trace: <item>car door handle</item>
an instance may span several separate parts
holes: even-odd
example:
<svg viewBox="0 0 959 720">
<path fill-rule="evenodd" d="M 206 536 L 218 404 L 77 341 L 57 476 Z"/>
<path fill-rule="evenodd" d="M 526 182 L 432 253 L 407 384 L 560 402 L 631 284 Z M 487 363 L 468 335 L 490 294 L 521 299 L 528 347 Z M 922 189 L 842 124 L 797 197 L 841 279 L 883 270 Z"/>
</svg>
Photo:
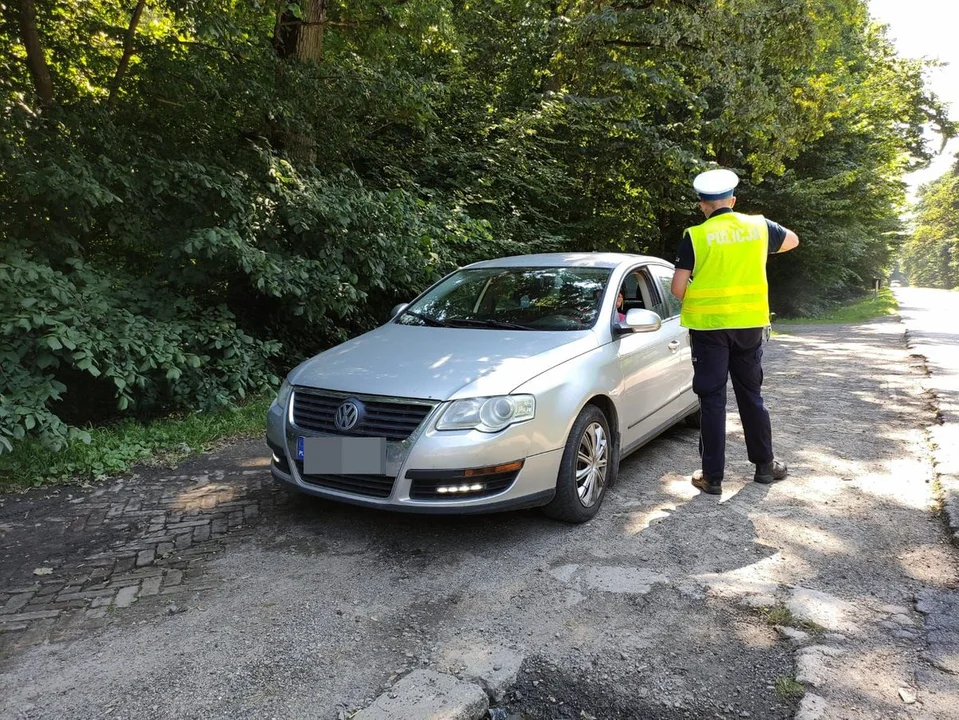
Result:
<svg viewBox="0 0 959 720">
<path fill-rule="evenodd" d="M 667 344 L 670 351 L 674 352 L 680 347 L 680 343 L 678 340 L 674 340 Z"/>
</svg>

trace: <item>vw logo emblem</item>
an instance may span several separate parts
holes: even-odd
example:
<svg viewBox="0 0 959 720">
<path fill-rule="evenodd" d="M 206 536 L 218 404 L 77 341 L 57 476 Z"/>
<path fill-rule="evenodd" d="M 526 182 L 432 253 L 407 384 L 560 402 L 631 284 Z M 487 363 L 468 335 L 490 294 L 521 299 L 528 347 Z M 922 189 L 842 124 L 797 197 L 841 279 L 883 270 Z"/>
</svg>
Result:
<svg viewBox="0 0 959 720">
<path fill-rule="evenodd" d="M 357 423 L 359 416 L 359 408 L 354 401 L 346 401 L 339 406 L 334 415 L 334 423 L 337 429 L 344 431 L 352 429 Z"/>
</svg>

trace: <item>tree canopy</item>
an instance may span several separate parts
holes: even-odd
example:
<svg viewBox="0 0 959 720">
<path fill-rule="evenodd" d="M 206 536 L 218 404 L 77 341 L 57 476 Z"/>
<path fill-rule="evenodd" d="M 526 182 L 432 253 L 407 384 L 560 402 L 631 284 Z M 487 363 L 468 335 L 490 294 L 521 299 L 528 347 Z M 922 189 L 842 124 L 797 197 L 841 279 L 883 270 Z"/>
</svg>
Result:
<svg viewBox="0 0 959 720">
<path fill-rule="evenodd" d="M 902 228 L 903 172 L 927 162 L 933 153 L 921 131 L 931 123 L 944 138 L 954 133 L 943 108 L 923 84 L 923 63 L 898 57 L 883 30 L 871 22 L 862 0 L 85 0 L 3 0 L 0 15 L 0 450 L 31 432 L 57 444 L 90 420 L 183 407 L 213 407 L 275 384 L 296 359 L 383 321 L 387 308 L 458 265 L 482 258 L 544 250 L 624 250 L 672 258 L 683 228 L 699 220 L 689 181 L 712 162 L 736 170 L 742 178 L 738 208 L 767 215 L 801 234 L 802 251 L 769 264 L 774 309 L 801 314 L 842 298 L 885 269 Z"/>
<path fill-rule="evenodd" d="M 903 269 L 912 284 L 921 286 L 945 289 L 959 288 L 959 163 L 940 178 L 920 188 L 915 209 L 915 222 L 914 227 L 903 248 Z"/>
</svg>

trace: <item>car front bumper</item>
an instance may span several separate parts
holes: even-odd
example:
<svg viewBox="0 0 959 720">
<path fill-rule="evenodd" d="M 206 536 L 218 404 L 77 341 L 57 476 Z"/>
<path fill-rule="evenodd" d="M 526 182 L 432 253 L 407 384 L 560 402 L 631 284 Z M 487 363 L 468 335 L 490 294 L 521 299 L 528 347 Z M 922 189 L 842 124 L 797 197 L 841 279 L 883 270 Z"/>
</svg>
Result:
<svg viewBox="0 0 959 720">
<path fill-rule="evenodd" d="M 406 440 L 387 442 L 386 475 L 372 478 L 380 497 L 343 488 L 354 484 L 349 480 L 364 480 L 356 475 L 331 478 L 341 487 L 332 487 L 304 474 L 295 454 L 298 437 L 319 437 L 322 433 L 306 431 L 295 426 L 287 409 L 274 403 L 268 413 L 267 442 L 273 452 L 271 471 L 275 479 L 304 493 L 351 504 L 390 510 L 431 514 L 466 514 L 498 511 L 545 505 L 553 498 L 563 452 L 562 448 L 543 451 L 530 439 L 536 436 L 531 422 L 514 425 L 499 433 L 491 434 L 474 431 L 435 431 L 433 425 L 440 406 L 436 407 Z M 522 460 L 522 466 L 511 479 L 498 474 L 501 488 L 478 497 L 463 495 L 423 498 L 422 478 L 430 477 L 433 484 L 441 483 L 434 478 L 449 478 L 449 486 L 456 486 L 465 471 L 506 465 Z"/>
</svg>

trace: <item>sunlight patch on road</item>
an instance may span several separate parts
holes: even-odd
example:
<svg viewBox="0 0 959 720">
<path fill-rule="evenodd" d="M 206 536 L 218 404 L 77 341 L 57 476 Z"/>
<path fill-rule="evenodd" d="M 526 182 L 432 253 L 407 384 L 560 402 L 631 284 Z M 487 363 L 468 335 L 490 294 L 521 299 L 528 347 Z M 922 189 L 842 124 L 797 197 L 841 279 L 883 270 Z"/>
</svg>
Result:
<svg viewBox="0 0 959 720">
<path fill-rule="evenodd" d="M 687 501 L 696 496 L 699 492 L 691 483 L 691 476 L 686 476 L 673 473 L 669 473 L 660 478 L 660 487 L 665 493 L 678 500 Z"/>
<path fill-rule="evenodd" d="M 725 572 L 701 574 L 692 576 L 695 581 L 707 587 L 711 594 L 720 597 L 738 598 L 753 597 L 747 604 L 752 606 L 775 605 L 775 598 L 771 597 L 779 586 L 786 586 L 802 582 L 818 573 L 818 568 L 805 558 L 789 549 L 781 549 L 773 554 L 748 565 Z M 757 521 L 758 541 L 770 545 L 780 544 L 768 540 L 775 532 L 766 534 Z M 770 523 L 772 529 L 778 529 L 778 523 Z"/>
<path fill-rule="evenodd" d="M 569 585 L 576 591 L 591 590 L 620 594 L 648 594 L 655 584 L 668 584 L 669 580 L 668 576 L 641 568 L 614 566 L 594 566 L 573 564 L 562 566 L 549 571 L 554 578 Z"/>
<path fill-rule="evenodd" d="M 784 542 L 826 555 L 837 555 L 846 554 L 852 551 L 848 543 L 838 537 L 834 534 L 810 525 L 809 518 L 806 516 L 799 519 L 781 517 L 777 518 L 777 533 Z"/>
<path fill-rule="evenodd" d="M 917 441 L 917 432 L 915 428 L 911 427 L 890 427 L 885 429 L 879 437 L 883 439 L 900 443 L 911 443 Z M 906 406 L 900 405 L 896 405 L 890 402 L 887 407 L 892 410 L 901 411 Z"/>
<path fill-rule="evenodd" d="M 178 494 L 175 502 L 171 507 L 175 510 L 184 512 L 192 510 L 211 509 L 222 503 L 230 502 L 238 496 L 238 491 L 236 487 L 229 485 L 218 485 L 212 484 L 188 489 Z"/>
<path fill-rule="evenodd" d="M 779 563 L 774 556 L 731 571 L 720 573 L 709 573 L 693 576 L 694 580 L 702 584 L 713 597 L 741 602 L 753 607 L 771 606 L 777 604 L 777 595 L 780 591 L 780 584 L 774 578 L 773 567 Z"/>
<path fill-rule="evenodd" d="M 251 468 L 269 467 L 271 463 L 271 458 L 267 455 L 262 457 L 249 458 L 238 463 L 240 467 Z"/>
<path fill-rule="evenodd" d="M 647 529 L 650 525 L 668 518 L 675 509 L 675 505 L 662 505 L 649 511 L 630 513 L 629 518 L 625 525 L 625 531 L 627 535 L 635 535 L 640 533 Z"/>
<path fill-rule="evenodd" d="M 959 574 L 954 568 L 951 552 L 949 546 L 941 545 L 923 544 L 909 549 L 904 552 L 897 554 L 896 559 L 904 574 L 909 577 L 931 586 L 940 586 L 944 583 L 955 583 Z"/>
<path fill-rule="evenodd" d="M 925 512 L 932 509 L 934 502 L 929 482 L 931 475 L 913 461 L 905 460 L 889 461 L 887 472 L 867 473 L 857 480 L 857 488 L 864 493 L 890 500 L 903 507 Z"/>
<path fill-rule="evenodd" d="M 825 592 L 805 587 L 795 587 L 791 589 L 789 597 L 786 602 L 786 606 L 793 615 L 803 621 L 817 625 L 831 632 L 854 634 L 858 633 L 858 625 L 855 621 L 858 611 L 854 605 L 835 595 Z"/>
<path fill-rule="evenodd" d="M 681 505 L 692 499 L 699 494 L 699 490 L 692 486 L 690 476 L 685 476 L 674 473 L 669 473 L 662 476 L 659 481 L 660 491 L 679 502 L 665 502 L 639 510 L 622 513 L 627 519 L 624 525 L 625 534 L 629 536 L 638 534 L 655 524 L 667 518 Z"/>
<path fill-rule="evenodd" d="M 833 500 L 843 492 L 846 482 L 857 478 L 860 471 L 851 471 L 846 463 L 842 463 L 837 467 L 829 467 L 833 472 L 829 474 L 810 474 L 790 468 L 790 475 L 783 481 L 772 486 L 777 494 L 803 501 L 807 500 L 814 495 L 821 501 L 822 499 Z M 801 477 L 801 481 L 791 481 L 793 477 Z"/>
<path fill-rule="evenodd" d="M 732 632 L 734 636 L 739 642 L 745 646 L 753 648 L 771 648 L 776 646 L 779 641 L 777 633 L 770 628 L 753 622 L 736 621 L 732 625 Z"/>
</svg>

